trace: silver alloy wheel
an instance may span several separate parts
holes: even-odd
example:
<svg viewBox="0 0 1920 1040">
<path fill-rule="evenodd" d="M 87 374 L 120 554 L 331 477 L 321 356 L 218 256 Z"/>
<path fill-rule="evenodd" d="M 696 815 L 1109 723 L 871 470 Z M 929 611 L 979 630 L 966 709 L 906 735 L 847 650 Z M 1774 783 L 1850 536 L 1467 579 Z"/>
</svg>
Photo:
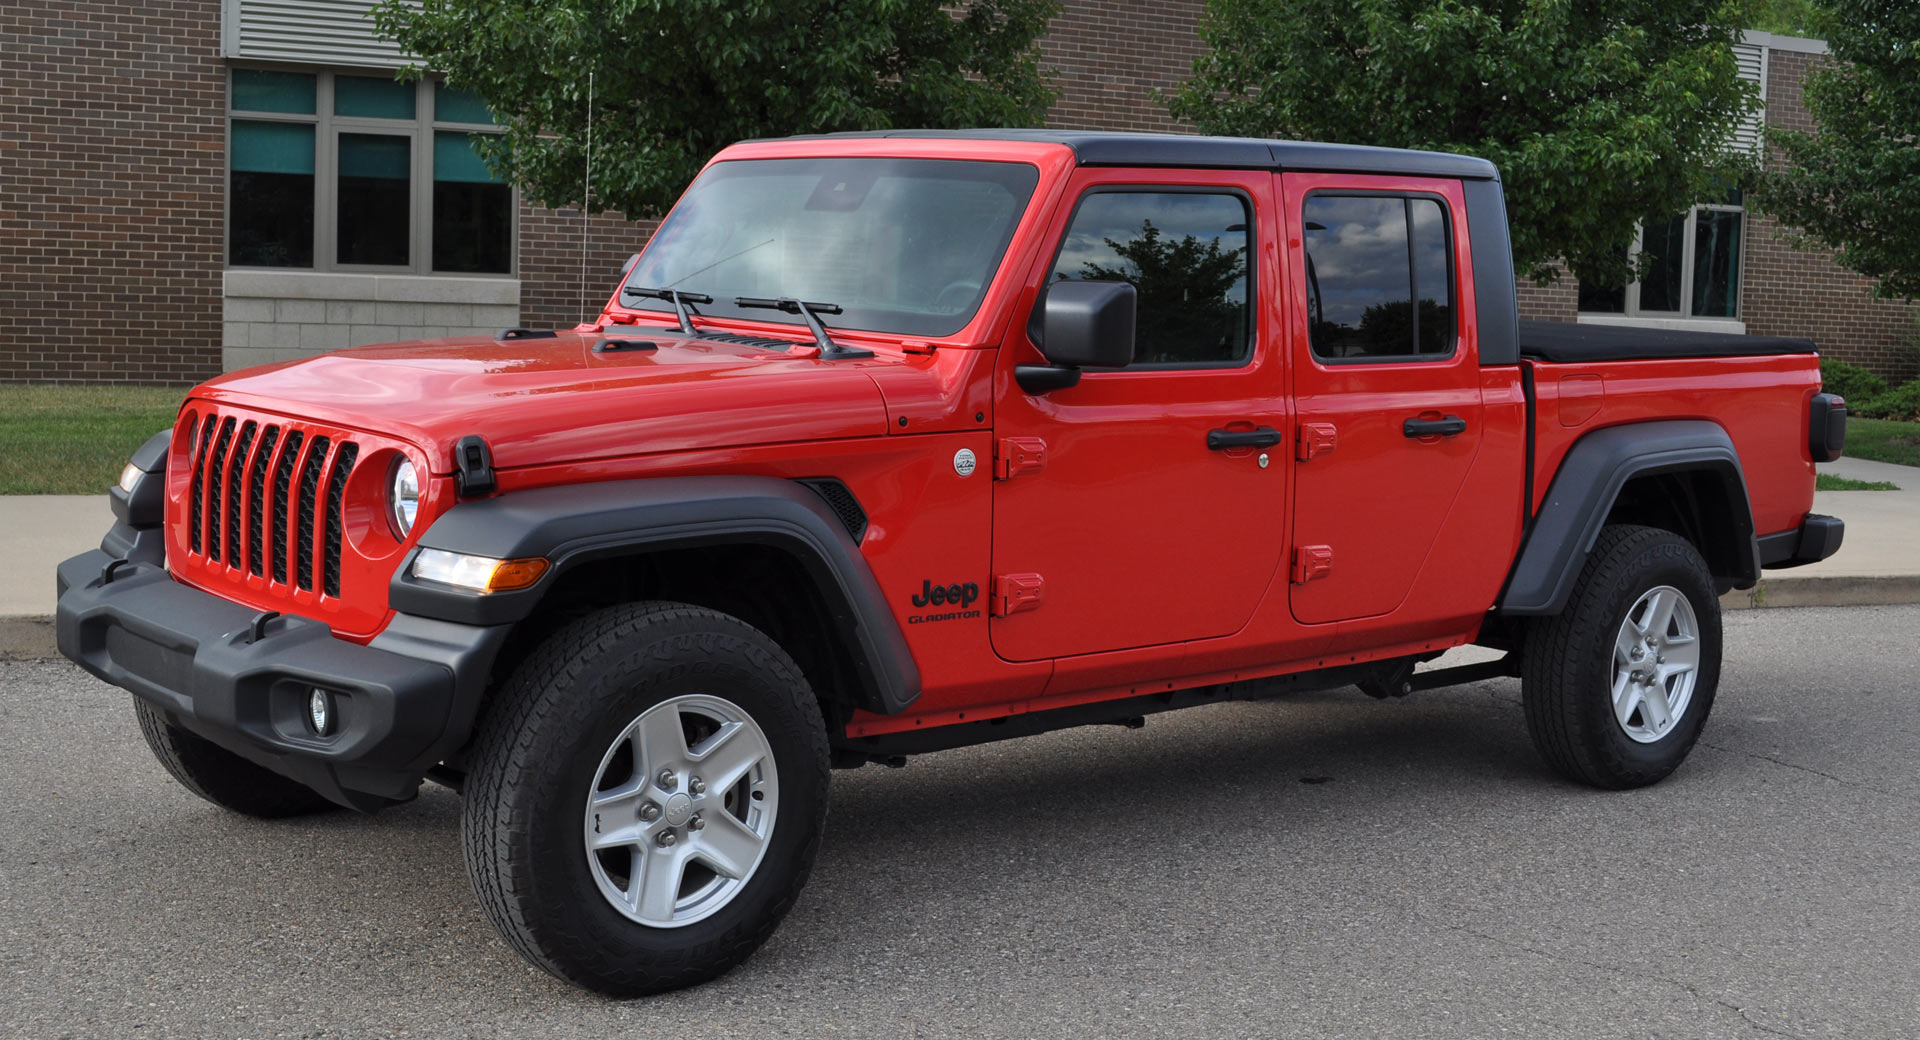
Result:
<svg viewBox="0 0 1920 1040">
<path fill-rule="evenodd" d="M 721 910 L 746 886 L 767 850 L 778 812 L 778 780 L 771 746 L 757 723 L 740 707 L 720 697 L 696 694 L 672 698 L 647 710 L 629 724 L 605 752 L 588 791 L 584 832 L 586 858 L 603 897 L 626 917 L 649 927 L 669 928 L 690 925 Z"/>
<path fill-rule="evenodd" d="M 1670 734 L 1691 703 L 1700 664 L 1699 624 L 1689 599 L 1679 589 L 1664 585 L 1646 591 L 1629 610 L 1616 635 L 1613 657 L 1614 673 L 1611 695 L 1614 718 L 1626 735 L 1638 743 L 1653 743 Z"/>
</svg>

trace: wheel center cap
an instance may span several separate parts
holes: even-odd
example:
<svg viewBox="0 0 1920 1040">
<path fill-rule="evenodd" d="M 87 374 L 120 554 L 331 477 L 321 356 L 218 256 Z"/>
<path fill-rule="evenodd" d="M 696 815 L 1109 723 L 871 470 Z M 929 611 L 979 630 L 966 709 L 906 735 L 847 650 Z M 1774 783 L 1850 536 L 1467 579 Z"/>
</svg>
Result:
<svg viewBox="0 0 1920 1040">
<path fill-rule="evenodd" d="M 691 816 L 693 811 L 692 799 L 686 793 L 676 793 L 667 799 L 664 806 L 663 818 L 671 826 L 680 826 L 686 823 Z"/>
</svg>

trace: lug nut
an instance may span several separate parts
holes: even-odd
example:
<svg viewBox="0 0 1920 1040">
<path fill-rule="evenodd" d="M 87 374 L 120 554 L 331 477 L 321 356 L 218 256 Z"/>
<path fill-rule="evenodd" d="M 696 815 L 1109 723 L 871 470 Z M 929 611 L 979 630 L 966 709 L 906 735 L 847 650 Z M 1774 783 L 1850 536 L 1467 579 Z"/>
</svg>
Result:
<svg viewBox="0 0 1920 1040">
<path fill-rule="evenodd" d="M 662 769 L 657 778 L 657 783 L 659 787 L 665 790 L 674 790 L 677 785 L 677 777 L 672 769 Z"/>
<path fill-rule="evenodd" d="M 659 834 L 656 839 L 658 845 L 662 847 L 670 847 L 676 844 L 678 838 L 673 830 L 666 830 Z"/>
<path fill-rule="evenodd" d="M 689 820 L 687 826 L 690 831 L 697 831 L 703 829 L 705 825 L 701 815 L 696 813 Z"/>
<path fill-rule="evenodd" d="M 1637 661 L 1645 658 L 1645 650 L 1636 645 L 1630 652 L 1630 659 Z"/>
<path fill-rule="evenodd" d="M 697 796 L 704 794 L 706 787 L 705 782 L 696 775 L 689 778 L 688 788 L 690 793 Z"/>
<path fill-rule="evenodd" d="M 648 800 L 640 806 L 638 813 L 640 819 L 651 822 L 658 819 L 661 814 L 661 808 L 658 804 Z"/>
</svg>

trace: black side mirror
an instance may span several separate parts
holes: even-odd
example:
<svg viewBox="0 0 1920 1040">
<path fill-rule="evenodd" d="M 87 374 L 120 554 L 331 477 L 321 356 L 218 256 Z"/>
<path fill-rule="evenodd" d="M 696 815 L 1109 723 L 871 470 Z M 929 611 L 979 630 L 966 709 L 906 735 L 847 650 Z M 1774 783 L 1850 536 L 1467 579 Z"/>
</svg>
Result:
<svg viewBox="0 0 1920 1040">
<path fill-rule="evenodd" d="M 1016 365 L 1014 377 L 1024 391 L 1036 394 L 1076 385 L 1082 368 L 1123 368 L 1133 360 L 1137 294 L 1133 285 L 1123 282 L 1085 281 L 1057 281 L 1045 289 L 1038 344 L 1049 365 Z"/>
</svg>

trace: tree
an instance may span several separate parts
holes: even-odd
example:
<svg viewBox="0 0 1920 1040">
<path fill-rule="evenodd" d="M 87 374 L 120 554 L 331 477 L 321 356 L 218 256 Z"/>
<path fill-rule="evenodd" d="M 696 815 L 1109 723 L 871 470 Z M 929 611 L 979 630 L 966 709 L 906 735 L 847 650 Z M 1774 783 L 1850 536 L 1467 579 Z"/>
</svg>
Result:
<svg viewBox="0 0 1920 1040">
<path fill-rule="evenodd" d="M 1036 44 L 1054 10 L 1054 0 L 970 0 L 955 7 L 937 0 L 423 0 L 388 0 L 375 12 L 376 28 L 460 88 L 474 92 L 492 109 L 506 133 L 480 138 L 479 149 L 491 168 L 549 206 L 582 202 L 591 92 L 592 177 L 590 207 L 638 217 L 662 213 L 714 152 L 741 139 L 806 133 L 912 127 L 1037 126 L 1053 96 L 1039 68 Z"/>
<path fill-rule="evenodd" d="M 1920 7 L 1908 0 L 1829 0 L 1824 22 L 1833 61 L 1810 72 L 1803 97 L 1818 127 L 1812 133 L 1770 128 L 1767 140 L 1781 148 L 1784 161 L 1761 180 L 1758 205 L 1820 245 L 1837 250 L 1838 262 L 1877 281 L 1876 293 L 1883 297 L 1920 298 L 1920 143 L 1914 136 L 1920 129 Z"/>
<path fill-rule="evenodd" d="M 1149 220 L 1145 220 L 1138 235 L 1123 243 L 1107 237 L 1104 242 L 1125 265 L 1110 266 L 1084 261 L 1082 278 L 1099 281 L 1125 281 L 1135 286 L 1137 297 L 1136 359 L 1148 361 L 1181 361 L 1219 358 L 1220 348 L 1246 336 L 1243 280 L 1246 272 L 1244 248 L 1223 249 L 1219 238 L 1202 241 L 1192 234 L 1171 241 Z M 1230 295 L 1237 286 L 1243 289 L 1242 301 L 1235 301 Z"/>
<path fill-rule="evenodd" d="M 1169 108 L 1208 132 L 1463 152 L 1498 165 L 1505 187 L 1517 270 L 1543 284 L 1554 279 L 1553 261 L 1562 258 L 1581 280 L 1620 285 L 1635 276 L 1627 257 L 1640 220 L 1664 219 L 1748 176 L 1753 161 L 1730 150 L 1731 130 L 1758 101 L 1753 87 L 1739 78 L 1732 50 L 1746 10 L 1741 0 L 1227 0 L 1211 0 L 1201 33 L 1208 48 Z"/>
</svg>

